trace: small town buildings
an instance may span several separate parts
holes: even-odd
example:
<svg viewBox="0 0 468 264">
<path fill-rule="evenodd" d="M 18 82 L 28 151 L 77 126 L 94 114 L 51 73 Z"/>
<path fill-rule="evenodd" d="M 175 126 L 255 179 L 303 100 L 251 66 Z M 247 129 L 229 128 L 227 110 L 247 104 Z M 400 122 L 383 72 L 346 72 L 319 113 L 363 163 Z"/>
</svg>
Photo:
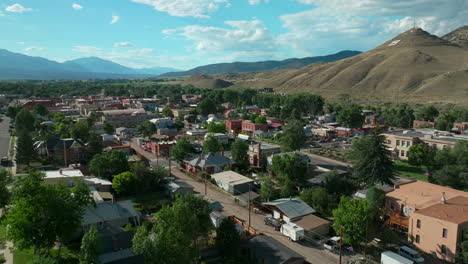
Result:
<svg viewBox="0 0 468 264">
<path fill-rule="evenodd" d="M 270 209 L 273 213 L 273 218 L 277 219 L 281 219 L 285 221 L 285 222 L 289 222 L 296 218 L 305 216 L 317 212 L 306 203 L 300 199 L 296 198 L 283 198 L 268 202 L 263 203 L 264 206 Z"/>
<path fill-rule="evenodd" d="M 238 119 L 228 119 L 230 120 L 225 120 L 226 129 L 229 133 L 240 132 L 241 132 L 242 128 L 242 120 Z"/>
<path fill-rule="evenodd" d="M 457 196 L 447 200 L 443 196 L 438 203 L 412 213 L 409 228 L 409 237 L 411 237 L 415 246 L 423 251 L 436 256 L 440 259 L 454 264 L 456 255 L 459 251 L 459 246 L 463 239 L 463 233 L 468 227 L 468 197 L 464 196 Z"/>
<path fill-rule="evenodd" d="M 223 171 L 225 167 L 233 165 L 235 163 L 230 158 L 226 157 L 219 153 L 215 152 L 211 152 L 206 154 L 201 154 L 197 156 L 184 160 L 184 166 L 187 171 L 195 172 L 199 170 L 209 174 L 215 173 Z"/>
<path fill-rule="evenodd" d="M 108 224 L 104 224 L 98 228 L 98 230 L 100 241 L 100 252 L 99 259 L 100 263 L 105 264 L 144 264 L 144 259 L 142 255 L 138 255 L 133 252 L 132 245 L 132 241 L 135 234 L 131 231 L 126 231 L 121 228 L 114 227 Z"/>
<path fill-rule="evenodd" d="M 386 137 L 386 145 L 399 159 L 404 160 L 408 160 L 408 151 L 411 146 L 415 144 L 423 143 L 435 149 L 440 150 L 448 148 L 453 148 L 458 140 L 464 140 L 451 136 L 444 136 L 437 131 L 432 131 L 432 133 L 424 133 L 420 131 L 410 130 L 400 130 L 396 131 L 390 131 L 382 134 Z"/>
<path fill-rule="evenodd" d="M 116 135 L 123 137 L 130 137 L 135 136 L 139 133 L 137 128 L 129 128 L 123 127 L 119 127 L 114 131 L 116 131 Z"/>
<path fill-rule="evenodd" d="M 54 155 L 60 160 L 66 162 L 65 166 L 72 163 L 78 163 L 86 159 L 87 155 L 86 148 L 85 144 L 80 140 L 71 138 L 67 138 L 65 139 L 59 139 L 54 143 L 56 143 L 53 148 L 53 151 L 49 152 L 50 155 Z"/>
<path fill-rule="evenodd" d="M 165 188 L 168 195 L 173 198 L 177 195 L 181 195 L 192 194 L 194 189 L 193 186 L 187 183 L 180 181 L 171 181 L 165 185 Z"/>
<path fill-rule="evenodd" d="M 175 118 L 179 120 L 184 120 L 184 118 L 185 116 L 190 114 L 190 110 L 186 109 L 172 109 L 174 115 L 174 119 Z"/>
<path fill-rule="evenodd" d="M 160 142 L 152 141 L 150 142 L 151 152 L 154 154 L 158 156 L 159 156 L 163 155 L 168 156 L 171 148 L 176 144 L 176 141 L 164 141 Z"/>
<path fill-rule="evenodd" d="M 263 235 L 257 235 L 252 238 L 248 241 L 246 246 L 248 250 L 243 250 L 243 252 L 247 252 L 249 259 L 249 263 L 256 264 L 306 264 L 305 258 L 296 252 L 282 244 L 276 240 L 270 237 Z"/>
<path fill-rule="evenodd" d="M 195 129 L 188 130 L 186 133 L 187 135 L 192 136 L 199 136 L 197 137 L 203 136 L 207 133 L 207 129 L 199 129 L 193 128 Z"/>
<path fill-rule="evenodd" d="M 76 169 L 59 169 L 61 170 L 45 171 L 44 172 L 45 176 L 44 181 L 44 183 L 49 184 L 54 184 L 61 183 L 69 187 L 73 187 L 76 183 L 83 182 L 84 178 L 83 174 L 80 170 Z"/>
<path fill-rule="evenodd" d="M 248 206 L 250 200 L 250 204 L 260 202 L 261 197 L 259 196 L 261 195 L 253 191 L 249 191 L 244 193 L 243 193 L 236 196 L 235 197 L 238 202 L 245 206 Z"/>
<path fill-rule="evenodd" d="M 92 176 L 87 176 L 85 177 L 84 177 L 83 181 L 86 185 L 94 187 L 97 191 L 102 192 L 110 192 L 112 187 L 112 182 L 105 179 L 100 178 Z"/>
<path fill-rule="evenodd" d="M 229 140 L 229 138 L 226 134 L 222 133 L 207 133 L 209 134 L 205 134 L 204 138 L 205 140 L 210 136 L 211 136 L 217 139 L 220 143 L 225 145 L 228 144 Z"/>
<path fill-rule="evenodd" d="M 453 125 L 453 129 L 456 131 L 464 133 L 464 132 L 468 131 L 468 122 L 457 122 L 459 123 L 454 123 Z"/>
<path fill-rule="evenodd" d="M 337 169 L 335 170 L 324 172 L 307 180 L 307 183 L 311 186 L 324 186 L 326 182 L 327 177 L 332 174 L 335 173 L 340 177 L 347 177 L 349 176 L 349 172 L 343 170 Z"/>
<path fill-rule="evenodd" d="M 251 135 L 255 131 L 259 131 L 257 130 L 264 131 L 268 131 L 268 125 L 266 124 L 260 124 L 254 123 L 250 121 L 244 121 L 246 120 L 242 121 L 242 126 L 241 128 L 243 133 L 246 133 Z"/>
<path fill-rule="evenodd" d="M 222 215 L 218 212 L 214 211 L 211 211 L 209 215 L 214 227 L 217 228 L 220 226 L 222 221 L 228 217 Z"/>
<path fill-rule="evenodd" d="M 281 152 L 281 147 L 278 145 L 263 143 L 256 143 L 258 144 L 253 144 L 249 145 L 248 156 L 249 154 L 249 160 L 251 165 L 260 166 L 266 165 L 267 158 L 275 154 L 277 154 Z"/>
<path fill-rule="evenodd" d="M 259 114 L 261 113 L 261 109 L 256 105 L 252 105 L 250 106 L 245 106 L 245 110 L 249 113 L 254 113 Z"/>
<path fill-rule="evenodd" d="M 435 128 L 437 124 L 436 122 L 424 121 L 418 120 L 414 120 L 413 123 L 413 128 Z"/>
<path fill-rule="evenodd" d="M 147 114 L 144 109 L 125 109 L 123 110 L 112 110 L 102 111 L 103 115 L 101 119 L 102 122 L 107 122 L 111 124 L 115 127 L 136 127 L 144 121 L 153 119 L 159 116 L 155 114 Z"/>
<path fill-rule="evenodd" d="M 250 186 L 253 182 L 253 180 L 247 177 L 233 171 L 224 171 L 218 173 L 212 174 L 211 177 L 216 183 L 219 186 L 226 191 L 235 194 L 240 194 L 248 192 L 250 190 Z"/>
</svg>

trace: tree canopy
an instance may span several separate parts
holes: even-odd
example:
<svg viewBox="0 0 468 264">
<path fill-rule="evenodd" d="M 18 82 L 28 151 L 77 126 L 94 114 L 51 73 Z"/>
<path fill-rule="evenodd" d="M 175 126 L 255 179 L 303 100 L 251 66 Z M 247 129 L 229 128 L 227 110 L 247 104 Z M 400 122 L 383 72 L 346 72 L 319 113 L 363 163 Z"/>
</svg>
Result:
<svg viewBox="0 0 468 264">
<path fill-rule="evenodd" d="M 299 186 L 304 183 L 306 172 L 307 174 L 308 165 L 299 154 L 296 153 L 292 154 L 287 154 L 277 155 L 273 156 L 271 169 L 275 174 L 281 188 L 281 196 L 285 197 L 289 197 L 295 193 L 295 189 Z"/>
<path fill-rule="evenodd" d="M 114 126 L 110 123 L 106 121 L 104 121 L 102 125 L 102 128 L 106 134 L 112 134 L 116 131 L 115 130 Z"/>
<path fill-rule="evenodd" d="M 409 164 L 416 166 L 430 166 L 433 162 L 434 157 L 435 155 L 435 151 L 425 144 L 423 143 L 421 144 L 415 144 L 411 146 L 408 150 L 408 160 Z"/>
<path fill-rule="evenodd" d="M 112 180 L 113 177 L 118 174 L 129 170 L 129 166 L 128 161 L 126 154 L 122 151 L 110 151 L 102 154 L 98 154 L 94 156 L 90 163 L 90 170 L 94 175 Z"/>
<path fill-rule="evenodd" d="M 214 152 L 218 152 L 222 150 L 222 146 L 218 139 L 212 135 L 208 134 L 203 144 L 203 152 L 205 153 Z"/>
<path fill-rule="evenodd" d="M 207 132 L 210 133 L 226 133 L 226 126 L 224 122 L 221 122 L 217 123 L 213 121 L 207 123 Z"/>
<path fill-rule="evenodd" d="M 226 217 L 221 223 L 216 232 L 216 238 L 215 242 L 216 246 L 224 258 L 234 257 L 238 256 L 240 250 L 241 242 L 239 234 L 235 226 L 234 222 L 233 222 Z"/>
<path fill-rule="evenodd" d="M 181 137 L 177 142 L 172 148 L 171 150 L 173 158 L 180 162 L 189 157 L 193 154 L 193 148 L 188 138 L 186 137 Z"/>
<path fill-rule="evenodd" d="M 327 189 L 320 187 L 315 188 L 311 188 L 303 190 L 300 195 L 300 198 L 310 206 L 316 210 L 319 214 L 325 217 L 331 216 L 332 210 L 337 207 L 337 196 L 328 193 Z"/>
<path fill-rule="evenodd" d="M 341 109 L 336 117 L 336 120 L 342 124 L 344 126 L 350 128 L 361 128 L 364 121 L 364 117 L 361 113 L 361 108 L 357 105 L 353 104 L 353 105 L 346 106 L 342 109 Z"/>
<path fill-rule="evenodd" d="M 139 132 L 145 137 L 151 137 L 157 130 L 155 124 L 151 122 L 148 120 L 146 120 L 137 127 L 138 131 Z"/>
<path fill-rule="evenodd" d="M 25 164 L 29 166 L 30 162 L 34 160 L 37 156 L 37 152 L 34 146 L 30 131 L 25 128 L 24 128 L 18 132 L 17 142 L 16 147 L 16 154 L 15 158 L 17 163 L 20 164 Z"/>
<path fill-rule="evenodd" d="M 79 258 L 79 264 L 100 264 L 99 255 L 101 246 L 99 234 L 96 227 L 92 226 L 85 234 L 82 239 L 81 244 Z"/>
<path fill-rule="evenodd" d="M 236 139 L 234 143 L 232 144 L 231 149 L 231 155 L 233 160 L 237 165 L 238 166 L 244 169 L 248 168 L 249 164 L 249 157 L 248 152 L 249 148 L 248 144 L 245 141 L 240 139 Z"/>
<path fill-rule="evenodd" d="M 25 129 L 26 130 L 30 132 L 34 131 L 34 127 L 35 119 L 33 115 L 26 109 L 25 108 L 21 108 L 21 110 L 16 114 L 15 119 L 15 130 L 17 133 Z"/>
<path fill-rule="evenodd" d="M 292 151 L 300 149 L 303 146 L 306 141 L 306 137 L 303 126 L 302 125 L 299 121 L 291 121 L 285 127 L 281 137 L 281 142 L 282 148 L 286 151 Z"/>
</svg>

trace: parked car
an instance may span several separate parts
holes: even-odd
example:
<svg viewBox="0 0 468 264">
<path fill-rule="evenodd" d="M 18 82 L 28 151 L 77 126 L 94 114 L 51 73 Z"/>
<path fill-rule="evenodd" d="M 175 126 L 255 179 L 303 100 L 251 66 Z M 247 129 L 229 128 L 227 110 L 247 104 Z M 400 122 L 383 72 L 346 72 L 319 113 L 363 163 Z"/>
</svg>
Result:
<svg viewBox="0 0 468 264">
<path fill-rule="evenodd" d="M 324 248 L 329 250 L 331 251 L 338 250 L 339 248 L 340 237 L 333 237 L 329 239 L 323 244 Z"/>
<path fill-rule="evenodd" d="M 268 225 L 274 227 L 276 231 L 279 231 L 282 225 L 282 223 L 276 219 L 270 217 L 266 217 L 264 220 L 265 225 Z"/>
<path fill-rule="evenodd" d="M 424 258 L 415 250 L 409 247 L 405 246 L 401 246 L 398 250 L 398 254 L 417 263 L 422 263 L 424 262 Z"/>
</svg>

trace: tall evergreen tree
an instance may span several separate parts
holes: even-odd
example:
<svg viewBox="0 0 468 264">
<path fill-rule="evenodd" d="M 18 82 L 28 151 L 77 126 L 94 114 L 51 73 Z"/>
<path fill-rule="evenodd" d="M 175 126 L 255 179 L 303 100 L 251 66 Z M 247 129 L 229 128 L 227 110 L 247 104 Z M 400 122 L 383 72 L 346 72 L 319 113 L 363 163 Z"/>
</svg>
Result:
<svg viewBox="0 0 468 264">
<path fill-rule="evenodd" d="M 33 141 L 30 133 L 27 129 L 23 128 L 25 129 L 20 130 L 18 134 L 16 150 L 16 162 L 19 164 L 25 164 L 29 166 L 31 161 L 35 160 L 36 154 L 36 150 L 33 145 Z"/>
<path fill-rule="evenodd" d="M 15 119 L 15 130 L 18 134 L 21 130 L 25 129 L 31 132 L 32 130 L 33 132 L 34 128 L 35 118 L 34 117 L 27 109 L 23 108 L 16 114 Z"/>
</svg>

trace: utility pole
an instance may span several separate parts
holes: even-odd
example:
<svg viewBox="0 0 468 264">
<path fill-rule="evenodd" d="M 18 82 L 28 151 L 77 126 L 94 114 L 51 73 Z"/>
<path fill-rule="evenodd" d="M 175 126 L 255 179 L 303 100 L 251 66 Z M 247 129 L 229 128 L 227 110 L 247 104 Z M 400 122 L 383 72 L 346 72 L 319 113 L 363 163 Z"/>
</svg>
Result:
<svg viewBox="0 0 468 264">
<path fill-rule="evenodd" d="M 172 168 L 171 159 L 170 147 L 168 150 L 169 158 L 168 156 L 169 164 L 169 176 L 172 176 L 172 174 L 171 171 L 172 173 L 171 166 Z"/>
<path fill-rule="evenodd" d="M 63 140 L 64 156 L 64 164 L 66 169 L 68 167 L 67 160 L 66 146 L 66 142 L 67 141 Z"/>
<path fill-rule="evenodd" d="M 249 210 L 248 218 L 248 222 L 249 230 L 250 232 L 251 222 L 251 199 L 250 186 L 250 182 L 249 184 L 248 187 L 249 185 L 248 200 L 248 212 Z"/>
<path fill-rule="evenodd" d="M 341 227 L 340 232 L 340 241 L 339 256 L 339 264 L 343 263 L 341 262 L 342 258 L 342 251 L 343 235 L 343 230 Z"/>
</svg>

